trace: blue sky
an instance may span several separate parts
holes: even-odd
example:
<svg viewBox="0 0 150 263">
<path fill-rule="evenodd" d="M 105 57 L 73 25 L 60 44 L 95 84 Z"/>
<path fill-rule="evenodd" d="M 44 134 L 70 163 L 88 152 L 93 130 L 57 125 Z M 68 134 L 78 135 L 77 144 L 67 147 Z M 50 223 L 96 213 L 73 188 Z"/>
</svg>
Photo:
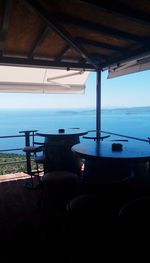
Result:
<svg viewBox="0 0 150 263">
<path fill-rule="evenodd" d="M 105 107 L 131 107 L 146 106 L 150 106 L 150 70 L 149 70 L 141 72 L 135 73 L 134 73 L 115 78 L 111 79 L 107 79 L 107 73 L 105 72 L 102 79 L 102 101 L 103 101 L 102 105 Z"/>
<path fill-rule="evenodd" d="M 150 71 L 148 70 L 143 72 L 135 73 L 119 77 L 112 79 L 107 79 L 107 71 L 102 73 L 102 107 L 106 108 L 117 107 L 127 107 L 150 106 L 150 81 L 149 83 L 150 75 Z M 91 73 L 86 83 L 86 89 L 84 95 L 80 95 L 42 94 L 8 94 L 0 93 L 0 108 L 64 108 L 95 108 L 96 102 L 96 73 Z"/>
</svg>

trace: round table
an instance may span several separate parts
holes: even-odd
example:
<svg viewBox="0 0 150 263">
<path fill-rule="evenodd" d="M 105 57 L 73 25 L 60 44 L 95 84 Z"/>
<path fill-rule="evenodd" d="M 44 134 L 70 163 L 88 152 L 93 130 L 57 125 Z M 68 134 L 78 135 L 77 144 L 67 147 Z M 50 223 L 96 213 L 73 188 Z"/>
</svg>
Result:
<svg viewBox="0 0 150 263">
<path fill-rule="evenodd" d="M 71 147 L 75 144 L 76 144 L 80 142 L 80 136 L 87 134 L 87 131 L 76 129 L 71 128 L 69 129 L 61 129 L 51 130 L 45 133 L 39 132 L 38 131 L 37 135 L 45 137 L 45 155 L 46 157 L 45 172 L 47 172 L 55 170 L 65 170 L 78 173 L 80 168 L 78 160 L 75 158 L 73 152 L 71 151 Z"/>
<path fill-rule="evenodd" d="M 133 140 L 126 142 L 119 142 L 119 147 L 116 143 L 114 148 L 114 142 L 104 140 L 106 141 L 89 141 L 82 143 L 77 144 L 72 147 L 72 152 L 77 156 L 85 159 L 85 176 L 88 176 L 94 179 L 107 182 L 112 180 L 116 180 L 127 176 L 135 171 L 135 170 L 140 173 L 139 168 L 144 164 L 146 168 L 149 162 L 150 158 L 150 144 L 147 142 Z M 117 151 L 117 146 L 118 146 L 118 150 Z M 120 144 L 122 145 L 120 148 Z"/>
</svg>

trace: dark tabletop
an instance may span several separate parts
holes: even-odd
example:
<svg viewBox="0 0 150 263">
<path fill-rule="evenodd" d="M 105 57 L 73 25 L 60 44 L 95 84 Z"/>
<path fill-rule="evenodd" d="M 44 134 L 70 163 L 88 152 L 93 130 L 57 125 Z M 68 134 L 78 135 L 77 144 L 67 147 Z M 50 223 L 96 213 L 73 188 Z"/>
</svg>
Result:
<svg viewBox="0 0 150 263">
<path fill-rule="evenodd" d="M 61 129 L 63 130 L 59 129 L 50 130 L 47 132 L 40 132 L 36 133 L 37 135 L 47 137 L 57 137 L 55 136 L 59 137 L 57 136 L 61 137 L 64 136 L 62 137 L 77 136 L 81 136 L 87 134 L 87 131 L 86 131 L 79 129 L 73 129 L 69 128 L 71 129 Z"/>
<path fill-rule="evenodd" d="M 141 159 L 148 160 L 150 159 L 150 145 L 148 142 L 136 141 L 136 140 L 124 142 L 120 142 L 122 145 L 122 150 L 112 150 L 112 144 L 115 142 L 109 141 L 104 141 L 106 140 L 98 142 L 96 141 L 88 141 L 81 143 L 75 145 L 71 148 L 73 152 L 80 156 L 81 158 L 90 159 L 108 158 L 112 158 L 117 159 L 117 158 L 124 159 L 133 159 L 137 160 Z"/>
</svg>

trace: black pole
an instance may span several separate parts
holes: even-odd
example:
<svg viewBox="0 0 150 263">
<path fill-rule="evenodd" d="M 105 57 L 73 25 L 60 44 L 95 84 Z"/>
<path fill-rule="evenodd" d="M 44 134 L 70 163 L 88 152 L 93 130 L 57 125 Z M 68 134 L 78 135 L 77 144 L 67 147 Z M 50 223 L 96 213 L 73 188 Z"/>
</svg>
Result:
<svg viewBox="0 0 150 263">
<path fill-rule="evenodd" d="M 101 134 L 101 71 L 99 71 L 101 70 L 97 71 L 97 76 L 96 91 L 96 136 L 97 140 L 100 140 Z"/>
</svg>

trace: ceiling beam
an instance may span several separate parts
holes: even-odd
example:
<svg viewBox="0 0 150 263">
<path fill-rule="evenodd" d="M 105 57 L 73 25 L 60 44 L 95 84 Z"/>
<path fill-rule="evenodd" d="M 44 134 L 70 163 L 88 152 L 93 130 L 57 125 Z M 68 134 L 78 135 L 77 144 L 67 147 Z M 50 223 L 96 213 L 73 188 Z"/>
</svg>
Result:
<svg viewBox="0 0 150 263">
<path fill-rule="evenodd" d="M 133 33 L 124 32 L 114 28 L 111 28 L 107 26 L 101 25 L 97 23 L 92 22 L 87 20 L 84 20 L 79 18 L 77 19 L 73 17 L 66 15 L 58 14 L 58 13 L 54 15 L 54 17 L 63 23 L 72 24 L 72 25 L 81 27 L 87 30 L 89 30 L 112 37 L 118 39 L 128 41 L 133 41 L 141 43 L 143 43 L 143 38 L 138 36 Z"/>
<path fill-rule="evenodd" d="M 70 46 L 68 45 L 66 45 L 59 54 L 55 57 L 55 61 L 62 61 L 60 60 L 64 58 L 63 57 L 65 54 L 70 48 Z"/>
<path fill-rule="evenodd" d="M 34 57 L 35 54 L 37 50 L 41 45 L 45 39 L 50 30 L 47 26 L 45 26 L 40 33 L 35 42 L 33 46 L 29 56 L 30 58 Z"/>
<path fill-rule="evenodd" d="M 2 29 L 0 33 L 0 53 L 2 54 L 4 49 L 6 34 L 8 29 L 9 23 L 10 14 L 12 5 L 12 0 L 6 0 L 5 3 L 5 7 L 3 20 Z"/>
<path fill-rule="evenodd" d="M 53 30 L 63 39 L 72 47 L 75 48 L 78 53 L 97 69 L 98 68 L 97 64 L 93 61 L 92 60 L 85 50 L 78 45 L 74 39 L 70 34 L 70 33 L 65 30 L 56 20 L 52 18 L 47 10 L 42 6 L 40 2 L 32 0 L 23 0 L 32 7 L 43 20 L 44 20 L 48 27 L 49 27 Z"/>
<path fill-rule="evenodd" d="M 128 20 L 141 24 L 145 26 L 150 26 L 150 23 L 149 14 L 145 12 L 140 12 L 138 9 L 134 8 L 133 8 L 124 2 L 123 1 L 117 2 L 119 1 L 100 1 L 92 0 L 94 1 L 88 0 L 80 0 L 82 1 L 77 1 L 83 3 L 86 5 L 90 5 L 90 7 L 98 8 L 100 10 L 105 11 L 109 14 L 111 14 L 123 19 Z"/>
<path fill-rule="evenodd" d="M 115 51 L 125 52 L 127 49 L 128 48 L 118 46 L 110 45 L 112 44 L 105 43 L 98 41 L 94 41 L 89 39 L 81 38 L 83 37 L 78 37 L 77 36 L 76 41 L 82 44 L 94 46 L 95 47 L 107 49 Z"/>
<path fill-rule="evenodd" d="M 0 65 L 12 66 L 29 67 L 33 67 L 52 68 L 56 68 L 75 69 L 84 69 L 82 68 L 89 70 L 95 70 L 95 67 L 92 65 L 88 63 L 83 62 L 78 62 L 62 61 L 64 62 L 58 61 L 54 61 L 42 58 L 21 58 L 18 57 L 18 58 L 12 56 L 8 56 L 4 55 L 6 56 L 0 57 Z"/>
</svg>

